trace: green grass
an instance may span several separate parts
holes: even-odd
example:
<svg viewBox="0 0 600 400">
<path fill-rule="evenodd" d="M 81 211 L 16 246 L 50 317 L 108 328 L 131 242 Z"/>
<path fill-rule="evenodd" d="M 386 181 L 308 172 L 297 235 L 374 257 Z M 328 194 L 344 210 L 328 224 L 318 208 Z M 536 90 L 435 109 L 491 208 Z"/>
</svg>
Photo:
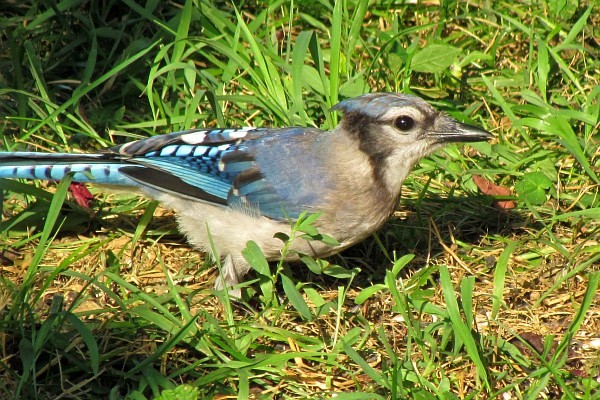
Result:
<svg viewBox="0 0 600 400">
<path fill-rule="evenodd" d="M 8 3 L 0 16 L 0 131 L 4 150 L 90 151 L 142 137 L 203 126 L 336 126 L 339 116 L 328 111 L 339 100 L 372 91 L 400 91 L 419 95 L 456 118 L 482 126 L 494 133 L 493 142 L 448 148 L 422 161 L 406 182 L 398 214 L 376 236 L 332 259 L 268 266 L 252 246 L 246 250 L 254 265 L 243 302 L 232 303 L 226 294 L 211 290 L 218 266 L 189 248 L 177 231 L 171 213 L 128 193 L 109 194 L 102 188 L 89 188 L 95 196 L 91 212 L 80 208 L 68 195 L 68 183 L 26 183 L 1 180 L 0 263 L 0 398 L 117 398 L 145 399 L 178 395 L 182 398 L 330 398 L 351 399 L 554 398 L 577 399 L 599 398 L 600 276 L 600 163 L 599 6 L 594 1 L 454 2 L 411 4 L 389 1 L 326 1 L 170 2 L 91 2 L 75 1 Z M 511 191 L 509 197 L 483 195 L 472 179 L 477 174 Z M 493 202 L 513 199 L 517 208 L 500 211 Z M 308 223 L 300 221 L 297 234 L 313 234 Z"/>
</svg>

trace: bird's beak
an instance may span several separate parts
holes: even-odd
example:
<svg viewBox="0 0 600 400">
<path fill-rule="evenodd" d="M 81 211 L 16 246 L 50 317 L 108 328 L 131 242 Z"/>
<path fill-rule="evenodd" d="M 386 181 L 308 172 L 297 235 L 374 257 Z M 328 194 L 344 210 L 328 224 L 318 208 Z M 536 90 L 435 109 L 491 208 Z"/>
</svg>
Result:
<svg viewBox="0 0 600 400">
<path fill-rule="evenodd" d="M 473 142 L 486 141 L 492 139 L 494 136 L 487 131 L 479 127 L 467 124 L 461 123 L 449 117 L 448 120 L 444 121 L 441 126 L 427 134 L 427 137 L 439 143 L 464 142 Z"/>
</svg>

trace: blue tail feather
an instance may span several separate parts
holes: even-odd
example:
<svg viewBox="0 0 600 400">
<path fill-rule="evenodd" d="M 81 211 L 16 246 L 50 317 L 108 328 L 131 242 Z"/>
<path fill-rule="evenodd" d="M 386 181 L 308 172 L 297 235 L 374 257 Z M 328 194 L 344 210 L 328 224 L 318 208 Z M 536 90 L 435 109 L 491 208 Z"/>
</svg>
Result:
<svg viewBox="0 0 600 400">
<path fill-rule="evenodd" d="M 70 173 L 73 174 L 73 181 L 77 182 L 131 186 L 139 186 L 136 182 L 121 173 L 119 169 L 129 164 L 118 159 L 110 160 L 103 154 L 71 154 L 24 152 L 13 152 L 11 153 L 0 153 L 0 178 L 34 179 L 47 180 L 60 180 Z"/>
</svg>

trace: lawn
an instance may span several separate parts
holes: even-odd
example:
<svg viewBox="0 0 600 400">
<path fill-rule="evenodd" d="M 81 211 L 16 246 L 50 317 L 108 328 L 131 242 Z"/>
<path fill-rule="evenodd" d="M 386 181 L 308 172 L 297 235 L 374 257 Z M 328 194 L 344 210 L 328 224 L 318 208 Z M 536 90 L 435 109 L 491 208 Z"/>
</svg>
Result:
<svg viewBox="0 0 600 400">
<path fill-rule="evenodd" d="M 464 399 L 600 399 L 600 6 L 597 1 L 430 1 L 414 2 L 374 0 L 307 1 L 101 1 L 67 0 L 57 1 L 5 2 L 0 13 L 0 151 L 90 152 L 140 138 L 197 127 L 263 127 L 306 126 L 333 129 L 341 116 L 329 109 L 341 100 L 373 91 L 415 93 L 456 118 L 494 133 L 492 142 L 449 146 L 420 162 L 405 183 L 397 213 L 376 235 L 330 259 L 272 264 L 268 273 L 258 253 L 241 302 L 212 287 L 220 267 L 209 257 L 192 249 L 177 231 L 172 212 L 131 193 L 89 185 L 93 198 L 84 203 L 69 182 L 0 181 L 0 398 L 73 399 L 229 399 Z"/>
</svg>

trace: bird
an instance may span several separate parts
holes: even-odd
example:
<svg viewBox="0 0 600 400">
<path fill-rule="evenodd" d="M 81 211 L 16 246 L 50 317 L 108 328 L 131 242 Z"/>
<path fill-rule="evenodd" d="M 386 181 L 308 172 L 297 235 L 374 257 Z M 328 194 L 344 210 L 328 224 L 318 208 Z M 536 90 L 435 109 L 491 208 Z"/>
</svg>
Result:
<svg viewBox="0 0 600 400">
<path fill-rule="evenodd" d="M 239 297 L 239 284 L 251 268 L 241 252 L 250 240 L 256 243 L 268 261 L 281 260 L 284 243 L 281 234 L 291 236 L 293 223 L 307 213 L 318 216 L 312 224 L 317 231 L 335 240 L 292 239 L 291 250 L 285 253 L 285 260 L 296 260 L 302 255 L 320 258 L 331 256 L 369 237 L 389 219 L 398 205 L 403 182 L 418 161 L 449 143 L 487 141 L 493 136 L 482 128 L 461 122 L 438 110 L 418 96 L 400 93 L 371 93 L 341 101 L 330 110 L 343 113 L 337 126 L 328 132 L 311 127 L 194 129 L 153 136 L 115 146 L 97 153 L 47 153 L 24 151 L 0 152 L 0 178 L 59 180 L 71 173 L 73 182 L 92 183 L 131 188 L 175 211 L 179 229 L 193 247 L 223 261 L 215 285 L 218 290 L 225 288 Z"/>
</svg>

